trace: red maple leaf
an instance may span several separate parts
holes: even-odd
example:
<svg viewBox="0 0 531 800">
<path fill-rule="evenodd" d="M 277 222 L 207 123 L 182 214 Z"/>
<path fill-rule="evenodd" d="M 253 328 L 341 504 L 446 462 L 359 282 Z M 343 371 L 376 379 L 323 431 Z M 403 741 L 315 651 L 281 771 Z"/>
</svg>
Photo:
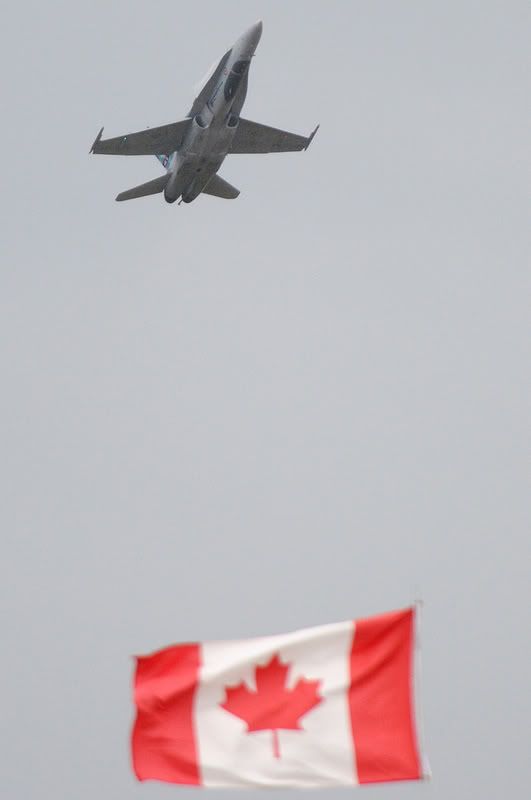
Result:
<svg viewBox="0 0 531 800">
<path fill-rule="evenodd" d="M 278 655 L 274 655 L 266 666 L 256 666 L 255 671 L 256 691 L 252 690 L 243 682 L 234 687 L 225 687 L 226 698 L 220 707 L 247 722 L 247 733 L 263 730 L 271 730 L 273 735 L 273 753 L 276 758 L 280 757 L 278 729 L 301 730 L 300 718 L 324 699 L 318 695 L 320 680 L 299 679 L 293 690 L 286 688 L 289 665 L 283 664 Z"/>
</svg>

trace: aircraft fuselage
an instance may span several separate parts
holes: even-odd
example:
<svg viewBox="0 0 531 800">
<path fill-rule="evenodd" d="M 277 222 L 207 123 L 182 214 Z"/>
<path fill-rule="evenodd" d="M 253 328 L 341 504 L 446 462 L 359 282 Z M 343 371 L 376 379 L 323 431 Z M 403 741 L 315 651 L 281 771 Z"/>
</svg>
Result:
<svg viewBox="0 0 531 800">
<path fill-rule="evenodd" d="M 99 131 L 89 153 L 128 156 L 155 156 L 166 171 L 163 175 L 121 192 L 115 197 L 119 202 L 163 193 L 166 201 L 171 204 L 182 197 L 182 202 L 191 203 L 200 193 L 232 201 L 239 196 L 240 191 L 217 173 L 227 155 L 295 152 L 307 149 L 315 136 L 318 125 L 308 137 L 252 121 L 240 115 L 246 98 L 250 65 L 262 35 L 262 23 L 258 22 L 245 32 L 223 56 L 204 80 L 188 114 L 180 120 L 124 135 L 103 139 L 103 128 Z"/>
<path fill-rule="evenodd" d="M 163 194 L 167 202 L 173 203 L 181 196 L 183 202 L 190 203 L 201 193 L 211 178 L 216 174 L 229 151 L 238 127 L 240 115 L 247 93 L 248 74 L 250 63 L 259 42 L 262 31 L 262 23 L 258 22 L 246 31 L 237 41 L 229 53 L 221 74 L 211 94 L 202 108 L 191 119 L 190 126 L 180 149 L 170 155 L 167 168 L 170 176 Z"/>
</svg>

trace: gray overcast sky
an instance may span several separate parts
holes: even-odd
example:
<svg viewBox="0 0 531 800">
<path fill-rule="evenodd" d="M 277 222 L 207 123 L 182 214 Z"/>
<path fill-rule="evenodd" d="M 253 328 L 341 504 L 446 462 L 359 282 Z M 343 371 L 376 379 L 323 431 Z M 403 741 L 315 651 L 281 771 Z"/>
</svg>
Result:
<svg viewBox="0 0 531 800">
<path fill-rule="evenodd" d="M 2 485 L 0 791 L 5 800 L 196 797 L 197 792 L 159 784 L 136 784 L 129 767 L 131 655 L 180 640 L 258 635 L 383 611 L 424 597 L 424 715 L 432 783 L 367 789 L 372 798 L 523 798 L 530 786 L 530 542 L 525 470 L 528 346 L 525 287 L 530 252 L 528 194 L 529 3 L 514 0 L 218 2 L 21 2 L 6 6 L 2 20 L 0 63 L 2 75 L 0 312 Z M 115 204 L 117 192 L 161 174 L 156 160 L 89 157 L 87 152 L 101 124 L 111 136 L 178 119 L 188 111 L 194 84 L 249 24 L 264 19 L 264 34 L 252 67 L 245 116 L 306 134 L 320 121 L 320 131 L 307 154 L 229 157 L 220 173 L 243 191 L 235 203 L 204 196 L 190 206 L 167 206 L 160 197 Z"/>
</svg>

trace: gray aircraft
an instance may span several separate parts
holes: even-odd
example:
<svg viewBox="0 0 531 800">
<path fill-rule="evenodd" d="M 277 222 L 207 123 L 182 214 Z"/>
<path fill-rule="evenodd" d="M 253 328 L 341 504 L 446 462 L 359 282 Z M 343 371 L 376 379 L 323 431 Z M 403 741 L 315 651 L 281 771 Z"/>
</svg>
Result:
<svg viewBox="0 0 531 800">
<path fill-rule="evenodd" d="M 164 192 L 165 201 L 173 204 L 180 196 L 181 202 L 190 203 L 201 193 L 234 200 L 240 192 L 217 174 L 227 154 L 248 154 L 307 150 L 319 126 L 307 137 L 301 136 L 244 119 L 240 115 L 247 93 L 249 66 L 262 34 L 261 20 L 245 32 L 222 58 L 195 100 L 187 117 L 181 121 L 102 141 L 102 127 L 91 149 L 90 153 L 117 155 L 155 155 L 166 170 L 166 174 L 118 195 L 115 200 L 122 201 Z"/>
</svg>

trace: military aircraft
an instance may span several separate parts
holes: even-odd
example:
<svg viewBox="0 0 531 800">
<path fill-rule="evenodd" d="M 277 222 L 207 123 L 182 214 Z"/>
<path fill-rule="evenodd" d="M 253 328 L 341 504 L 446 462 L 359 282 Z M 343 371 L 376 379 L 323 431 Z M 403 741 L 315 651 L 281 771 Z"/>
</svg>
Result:
<svg viewBox="0 0 531 800">
<path fill-rule="evenodd" d="M 92 145 L 90 153 L 117 155 L 155 155 L 166 171 L 165 175 L 121 193 L 116 198 L 117 202 L 164 192 L 165 201 L 173 204 L 180 196 L 181 202 L 190 203 L 202 193 L 233 200 L 240 192 L 216 173 L 227 155 L 296 151 L 307 150 L 319 126 L 307 137 L 291 133 L 244 119 L 240 115 L 247 93 L 249 67 L 262 34 L 262 22 L 259 21 L 245 32 L 221 59 L 211 75 L 206 81 L 185 119 L 173 123 L 110 139 L 102 140 L 103 127 Z"/>
</svg>

